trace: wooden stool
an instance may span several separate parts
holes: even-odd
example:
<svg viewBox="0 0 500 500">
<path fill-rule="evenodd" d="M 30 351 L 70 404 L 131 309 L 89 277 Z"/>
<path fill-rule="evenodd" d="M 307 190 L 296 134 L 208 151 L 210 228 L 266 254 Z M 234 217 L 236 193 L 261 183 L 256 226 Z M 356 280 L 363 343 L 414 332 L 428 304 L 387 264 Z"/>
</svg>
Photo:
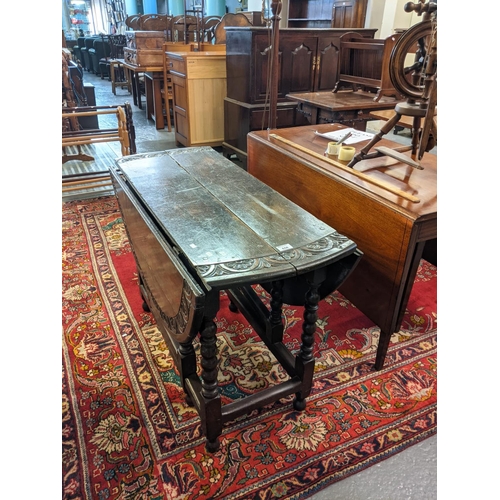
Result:
<svg viewBox="0 0 500 500">
<path fill-rule="evenodd" d="M 115 59 L 109 61 L 109 70 L 111 79 L 112 89 L 113 94 L 116 95 L 116 88 L 126 88 L 130 94 L 131 92 L 131 84 L 130 79 L 126 70 L 122 65 L 123 60 Z M 123 72 L 124 77 L 123 81 L 117 77 L 117 70 Z"/>
</svg>

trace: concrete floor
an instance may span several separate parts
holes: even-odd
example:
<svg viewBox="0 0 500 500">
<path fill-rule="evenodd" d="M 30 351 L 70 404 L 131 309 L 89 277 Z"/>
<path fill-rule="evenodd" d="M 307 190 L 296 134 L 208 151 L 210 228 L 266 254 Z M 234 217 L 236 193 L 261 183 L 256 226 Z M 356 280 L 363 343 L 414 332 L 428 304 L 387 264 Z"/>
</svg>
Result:
<svg viewBox="0 0 500 500">
<path fill-rule="evenodd" d="M 370 467 L 365 470 L 336 483 L 310 497 L 315 500 L 431 500 L 437 498 L 437 436 L 433 436 L 405 450 L 390 458 Z M 132 96 L 122 89 L 117 89 L 117 96 L 112 94 L 110 81 L 85 72 L 83 81 L 94 85 L 97 105 L 106 105 L 130 102 L 133 110 L 133 119 L 136 131 L 136 139 L 137 153 L 158 151 L 176 147 L 174 133 L 163 130 L 156 130 L 154 123 L 146 119 L 145 111 L 133 105 Z M 409 133 L 401 132 L 390 137 L 394 141 L 409 144 Z M 380 122 L 370 122 L 372 132 L 378 129 Z"/>
</svg>

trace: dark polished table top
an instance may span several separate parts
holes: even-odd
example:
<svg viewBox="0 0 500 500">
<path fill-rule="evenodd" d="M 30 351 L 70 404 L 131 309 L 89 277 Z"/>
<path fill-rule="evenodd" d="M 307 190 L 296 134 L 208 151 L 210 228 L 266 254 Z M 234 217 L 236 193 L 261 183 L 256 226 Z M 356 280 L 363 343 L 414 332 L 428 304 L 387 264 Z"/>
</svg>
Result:
<svg viewBox="0 0 500 500">
<path fill-rule="evenodd" d="M 287 278 L 334 263 L 354 251 L 356 244 L 225 158 L 210 147 L 200 147 L 129 156 L 117 160 L 116 164 L 136 195 L 148 210 L 175 250 L 186 257 L 192 269 L 204 282 L 207 287 L 220 289 L 243 283 L 256 283 L 271 279 Z"/>
</svg>

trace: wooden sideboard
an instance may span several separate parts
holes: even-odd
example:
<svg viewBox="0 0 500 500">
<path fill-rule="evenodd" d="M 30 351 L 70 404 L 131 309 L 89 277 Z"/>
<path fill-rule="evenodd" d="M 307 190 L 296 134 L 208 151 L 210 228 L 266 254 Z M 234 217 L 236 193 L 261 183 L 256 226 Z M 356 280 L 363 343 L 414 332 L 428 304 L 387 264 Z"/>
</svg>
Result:
<svg viewBox="0 0 500 500">
<path fill-rule="evenodd" d="M 225 155 L 237 155 L 242 161 L 246 162 L 247 136 L 249 131 L 267 129 L 268 119 L 268 103 L 269 99 L 268 76 L 271 47 L 269 30 L 261 27 L 226 27 L 227 96 L 224 102 L 225 121 L 223 150 Z M 296 111 L 297 105 L 286 96 L 290 93 L 333 90 L 338 78 L 340 37 L 348 31 L 354 31 L 372 39 L 377 29 L 314 29 L 286 28 L 279 31 L 279 70 L 277 124 L 277 128 L 304 125 L 308 123 L 304 116 Z"/>
<path fill-rule="evenodd" d="M 174 102 L 175 138 L 177 145 L 192 146 L 221 146 L 224 139 L 224 99 L 226 95 L 226 54 L 220 51 L 212 52 L 167 52 L 165 52 L 171 66 L 169 71 L 172 79 Z"/>
<path fill-rule="evenodd" d="M 381 329 L 375 367 L 382 368 L 391 336 L 399 330 L 421 257 L 436 264 L 437 218 L 437 157 L 426 153 L 421 162 L 423 171 L 388 158 L 377 158 L 358 164 L 351 170 L 345 162 L 338 167 L 323 155 L 329 140 L 315 134 L 316 130 L 323 133 L 345 128 L 339 124 L 319 124 L 308 126 L 275 130 L 268 136 L 267 131 L 255 131 L 248 134 L 248 172 L 357 243 L 364 255 L 359 264 L 339 290 Z M 398 145 L 383 138 L 379 145 L 391 147 Z M 352 144 L 359 151 L 368 141 Z"/>
</svg>

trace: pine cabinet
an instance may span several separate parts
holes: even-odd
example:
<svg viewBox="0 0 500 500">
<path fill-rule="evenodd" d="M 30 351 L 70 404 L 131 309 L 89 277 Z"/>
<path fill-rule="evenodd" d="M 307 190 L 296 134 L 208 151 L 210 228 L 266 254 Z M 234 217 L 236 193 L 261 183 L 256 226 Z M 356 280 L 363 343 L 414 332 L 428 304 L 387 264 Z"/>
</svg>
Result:
<svg viewBox="0 0 500 500">
<path fill-rule="evenodd" d="M 224 138 L 224 99 L 226 95 L 226 53 L 220 52 L 166 52 L 167 56 L 171 65 L 170 72 L 173 87 L 174 103 L 175 137 L 177 145 L 192 146 L 221 146 Z"/>
<path fill-rule="evenodd" d="M 266 128 L 268 123 L 268 112 L 265 105 L 269 100 L 268 76 L 270 67 L 271 47 L 270 35 L 266 28 L 250 27 L 226 27 L 227 96 L 224 101 L 224 112 L 225 116 L 223 149 L 226 155 L 235 154 L 244 162 L 246 158 L 246 135 L 251 131 Z M 290 93 L 333 90 L 338 77 L 338 72 L 340 37 L 348 31 L 355 31 L 368 38 L 373 38 L 377 29 L 314 29 L 286 28 L 279 31 L 279 63 L 277 128 L 309 124 L 306 118 L 296 110 L 297 104 L 286 97 Z"/>
</svg>

